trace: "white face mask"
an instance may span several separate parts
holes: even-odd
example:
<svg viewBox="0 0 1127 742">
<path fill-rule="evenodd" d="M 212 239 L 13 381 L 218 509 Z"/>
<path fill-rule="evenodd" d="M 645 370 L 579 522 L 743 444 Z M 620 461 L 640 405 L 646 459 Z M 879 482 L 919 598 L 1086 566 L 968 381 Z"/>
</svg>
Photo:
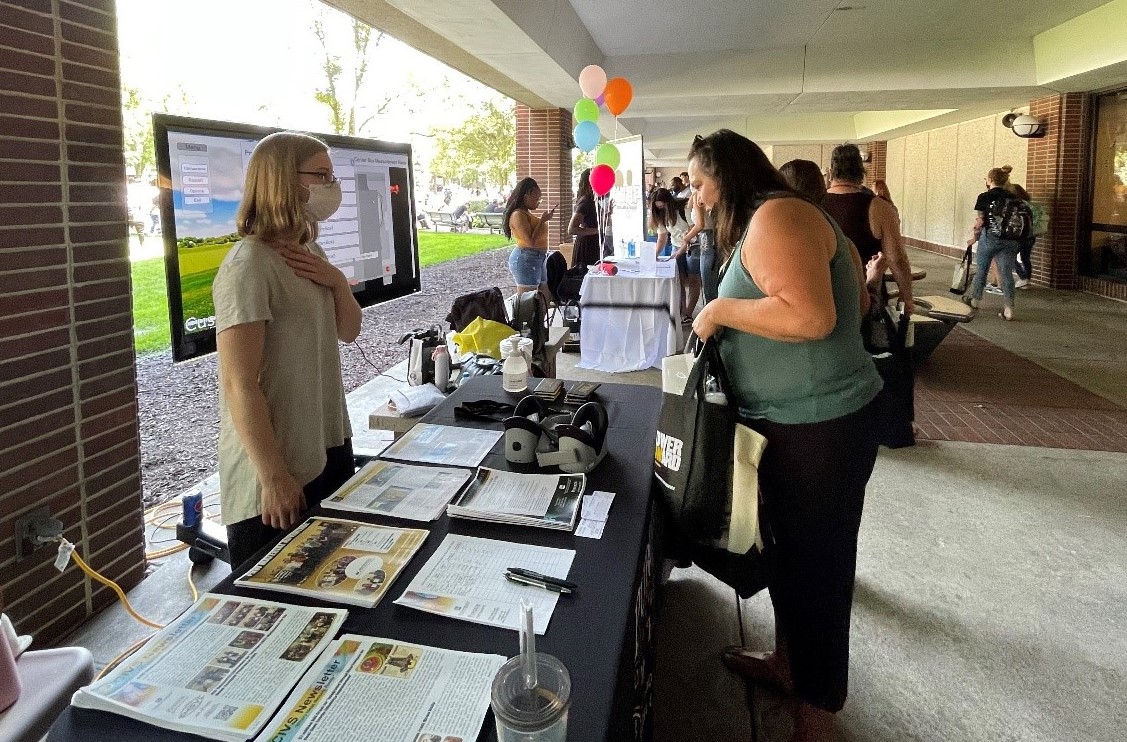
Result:
<svg viewBox="0 0 1127 742">
<path fill-rule="evenodd" d="M 317 222 L 325 221 L 333 215 L 341 205 L 342 199 L 341 187 L 339 181 L 333 183 L 308 185 L 309 196 L 308 200 L 304 205 L 305 212 L 310 219 Z"/>
</svg>

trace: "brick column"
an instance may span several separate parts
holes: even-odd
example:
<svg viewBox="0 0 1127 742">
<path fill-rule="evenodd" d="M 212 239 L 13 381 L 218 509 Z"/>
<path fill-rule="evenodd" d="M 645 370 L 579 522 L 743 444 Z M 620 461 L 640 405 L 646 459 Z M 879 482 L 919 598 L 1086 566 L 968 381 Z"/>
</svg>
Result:
<svg viewBox="0 0 1127 742">
<path fill-rule="evenodd" d="M 1027 187 L 1033 199 L 1047 205 L 1050 210 L 1049 232 L 1039 238 L 1032 256 L 1032 279 L 1034 283 L 1060 289 L 1074 290 L 1079 287 L 1078 266 L 1078 224 L 1082 199 L 1083 175 L 1089 156 L 1087 135 L 1091 108 L 1089 96 L 1083 93 L 1067 93 L 1040 98 L 1030 102 L 1030 115 L 1048 124 L 1046 137 L 1029 140 L 1027 153 Z"/>
<path fill-rule="evenodd" d="M 4 609 L 22 633 L 34 633 L 38 647 L 58 639 L 115 599 L 109 589 L 88 580 L 73 562 L 62 574 L 54 568 L 55 547 L 41 548 L 16 563 L 15 520 L 43 506 L 64 523 L 64 535 L 93 567 L 128 590 L 144 576 L 144 557 L 137 402 L 126 213 L 117 32 L 114 0 L 0 0 L 4 45 L 16 49 L 0 55 L 0 175 L 0 590 Z"/>
<path fill-rule="evenodd" d="M 534 109 L 518 104 L 516 108 L 516 171 L 518 180 L 530 176 L 536 180 L 544 196 L 542 204 L 558 206 L 556 215 L 550 223 L 548 245 L 551 250 L 565 240 L 565 231 L 573 210 L 571 135 L 572 129 L 572 113 L 563 109 Z"/>
<path fill-rule="evenodd" d="M 870 162 L 866 164 L 865 171 L 865 185 L 872 187 L 874 180 L 885 180 L 886 176 L 887 146 L 887 141 L 875 141 L 870 142 L 866 145 L 870 154 Z"/>
</svg>

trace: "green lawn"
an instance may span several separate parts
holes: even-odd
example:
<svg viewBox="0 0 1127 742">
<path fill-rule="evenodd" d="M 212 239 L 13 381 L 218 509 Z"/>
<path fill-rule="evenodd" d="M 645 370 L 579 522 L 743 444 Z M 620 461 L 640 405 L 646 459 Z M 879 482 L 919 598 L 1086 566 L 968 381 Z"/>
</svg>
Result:
<svg viewBox="0 0 1127 742">
<path fill-rule="evenodd" d="M 166 350 L 171 344 L 169 325 L 164 264 L 164 258 L 153 258 L 132 263 L 133 305 L 135 324 L 135 348 L 138 355 Z M 498 248 L 511 243 L 503 235 L 420 231 L 418 235 L 421 267 L 426 267 L 467 255 Z"/>
</svg>

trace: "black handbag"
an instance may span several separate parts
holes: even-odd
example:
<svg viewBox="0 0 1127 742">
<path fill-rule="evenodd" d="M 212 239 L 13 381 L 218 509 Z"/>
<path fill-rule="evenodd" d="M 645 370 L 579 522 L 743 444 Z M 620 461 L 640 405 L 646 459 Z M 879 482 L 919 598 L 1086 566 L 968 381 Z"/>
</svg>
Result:
<svg viewBox="0 0 1127 742">
<path fill-rule="evenodd" d="M 708 541 L 720 538 L 726 529 L 727 504 L 725 483 L 729 482 L 737 414 L 730 384 L 723 367 L 715 340 L 708 340 L 696 355 L 686 376 L 683 392 L 665 391 L 655 441 L 655 477 L 675 533 L 675 540 Z M 720 396 L 710 395 L 710 391 L 722 392 L 726 400 L 720 404 Z M 719 387 L 711 391 L 710 383 Z"/>
<path fill-rule="evenodd" d="M 910 350 L 907 346 L 907 336 L 909 328 L 909 316 L 903 313 L 898 318 L 893 318 L 886 307 L 879 307 L 871 314 L 870 333 L 865 344 L 885 385 L 874 400 L 878 443 L 891 448 L 909 447 L 915 444 L 913 427 L 914 415 L 914 371 Z"/>
</svg>

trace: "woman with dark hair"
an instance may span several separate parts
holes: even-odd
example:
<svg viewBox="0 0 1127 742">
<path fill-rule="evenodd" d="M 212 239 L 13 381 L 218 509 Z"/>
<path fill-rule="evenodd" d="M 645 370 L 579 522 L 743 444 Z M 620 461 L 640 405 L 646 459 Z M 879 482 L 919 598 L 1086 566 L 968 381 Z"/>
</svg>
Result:
<svg viewBox="0 0 1127 742">
<path fill-rule="evenodd" d="M 545 262 L 547 254 L 548 222 L 557 210 L 553 206 L 539 218 L 531 213 L 541 202 L 541 189 L 532 177 L 526 177 L 519 182 L 510 196 L 503 216 L 502 229 L 505 236 L 516 241 L 516 245 L 510 254 L 508 263 L 516 284 L 518 295 L 527 291 L 540 290 L 545 298 L 549 297 Z"/>
<path fill-rule="evenodd" d="M 650 227 L 658 232 L 656 252 L 659 257 L 667 244 L 674 247 L 671 257 L 676 260 L 681 287 L 681 312 L 683 321 L 690 322 L 695 305 L 700 293 L 701 279 L 699 257 L 699 243 L 695 250 L 684 238 L 690 229 L 685 212 L 685 202 L 676 199 L 669 189 L 661 188 L 655 190 L 650 199 Z"/>
<path fill-rule="evenodd" d="M 599 227 L 597 203 L 590 181 L 591 168 L 587 168 L 581 173 L 577 188 L 574 212 L 567 230 L 568 234 L 576 236 L 571 261 L 571 268 L 578 266 L 590 266 L 600 260 Z"/>
<path fill-rule="evenodd" d="M 826 193 L 826 187 L 824 177 L 818 165 L 810 160 L 795 159 L 785 163 L 779 168 L 779 172 L 793 189 L 813 203 L 820 205 Z"/>
<path fill-rule="evenodd" d="M 842 709 L 847 693 L 848 643 L 858 535 L 866 486 L 877 456 L 872 403 L 883 383 L 861 341 L 860 286 L 846 236 L 824 212 L 795 193 L 756 144 L 737 133 L 722 130 L 694 141 L 690 154 L 690 180 L 705 207 L 713 208 L 719 246 L 731 246 L 730 261 L 721 274 L 718 299 L 706 304 L 692 325 L 699 338 L 717 338 L 742 421 L 765 436 L 768 442 L 757 472 L 773 557 L 769 588 L 776 615 L 776 650 L 762 655 L 739 646 L 725 650 L 725 665 L 752 681 L 765 683 L 798 698 L 793 740 L 828 740 L 834 712 Z"/>
</svg>

